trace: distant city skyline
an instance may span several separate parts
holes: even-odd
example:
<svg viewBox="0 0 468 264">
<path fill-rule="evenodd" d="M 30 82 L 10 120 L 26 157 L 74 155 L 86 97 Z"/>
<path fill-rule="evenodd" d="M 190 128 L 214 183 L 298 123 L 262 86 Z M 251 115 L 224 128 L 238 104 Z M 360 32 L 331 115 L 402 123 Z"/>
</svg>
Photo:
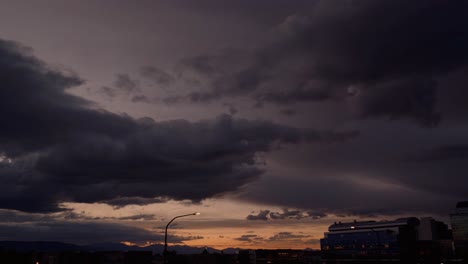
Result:
<svg viewBox="0 0 468 264">
<path fill-rule="evenodd" d="M 332 222 L 394 219 L 402 217 L 430 217 L 448 224 L 457 202 L 467 200 L 468 174 L 468 91 L 466 87 L 468 67 L 468 1 L 285 0 L 234 1 L 222 0 L 138 0 L 78 0 L 60 1 L 0 0 L 0 240 L 36 241 L 41 240 L 86 244 L 97 242 L 121 242 L 132 246 L 164 242 L 164 227 L 173 216 L 201 211 L 200 217 L 176 220 L 169 230 L 169 242 L 192 246 L 256 248 L 318 249 L 324 233 Z"/>
</svg>

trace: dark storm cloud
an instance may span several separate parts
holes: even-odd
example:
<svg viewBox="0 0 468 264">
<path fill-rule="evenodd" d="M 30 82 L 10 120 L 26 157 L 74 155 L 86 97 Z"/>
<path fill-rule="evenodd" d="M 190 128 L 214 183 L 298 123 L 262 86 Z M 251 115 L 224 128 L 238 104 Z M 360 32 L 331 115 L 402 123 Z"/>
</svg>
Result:
<svg viewBox="0 0 468 264">
<path fill-rule="evenodd" d="M 268 238 L 269 241 L 298 241 L 298 242 L 302 241 L 302 239 L 312 237 L 309 235 L 305 235 L 301 233 L 297 234 L 298 233 L 286 232 L 278 232 L 280 233 L 276 233 L 275 235 Z"/>
<path fill-rule="evenodd" d="M 438 80 L 441 88 L 437 90 L 437 108 L 446 121 L 454 121 L 458 122 L 466 120 L 467 115 L 468 111 L 468 104 L 465 103 L 468 97 L 468 90 L 466 86 L 468 79 L 468 66 L 463 68 L 446 75 L 445 77 Z M 446 87 L 449 89 L 444 89 Z"/>
<path fill-rule="evenodd" d="M 11 240 L 12 237 L 19 241 L 28 241 L 32 240 L 41 241 L 59 241 L 83 244 L 102 242 L 118 242 L 123 241 L 142 242 L 158 240 L 163 241 L 163 236 L 150 233 L 146 230 L 138 228 L 115 224 L 107 223 L 99 223 L 93 222 L 89 223 L 77 222 L 58 222 L 45 223 L 23 224 L 0 224 L 1 235 L 0 240 Z"/>
<path fill-rule="evenodd" d="M 247 243 L 252 243 L 277 242 L 301 243 L 305 242 L 310 243 L 314 243 L 318 242 L 317 239 L 312 239 L 312 236 L 304 234 L 301 232 L 297 233 L 289 232 L 280 232 L 276 233 L 272 236 L 267 238 L 259 236 L 255 234 L 245 234 L 239 237 L 233 239 L 235 240 Z"/>
<path fill-rule="evenodd" d="M 153 214 L 140 214 L 118 217 L 92 217 L 87 215 L 83 213 L 78 213 L 71 211 L 65 211 L 65 212 L 58 214 L 56 214 L 55 218 L 62 218 L 66 220 L 112 220 L 133 221 L 138 221 L 143 220 L 148 221 L 156 220 L 160 219 Z M 50 218 L 50 220 L 54 220 L 54 218 Z"/>
<path fill-rule="evenodd" d="M 118 97 L 131 97 L 131 102 L 142 102 L 149 103 L 150 101 L 146 96 L 141 94 L 141 85 L 139 80 L 133 78 L 128 74 L 117 74 L 114 83 L 110 86 L 103 86 L 98 89 L 95 93 L 104 97 L 111 99 Z M 93 90 L 88 89 L 90 93 Z"/>
<path fill-rule="evenodd" d="M 312 170 L 307 174 L 325 175 L 321 177 L 305 177 L 285 180 L 273 177 L 269 177 L 268 181 L 253 182 L 246 191 L 238 196 L 244 200 L 275 205 L 303 208 L 301 211 L 307 212 L 315 208 L 322 208 L 315 211 L 316 216 L 312 213 L 312 219 L 319 219 L 326 215 L 335 215 L 343 217 L 355 216 L 360 217 L 369 217 L 395 215 L 420 215 L 429 214 L 446 215 L 451 212 L 454 205 L 458 200 L 462 200 L 466 195 L 464 189 L 467 183 L 463 178 L 466 172 L 466 165 L 462 165 L 461 162 L 455 163 L 442 164 L 436 167 L 431 166 L 426 169 L 419 169 L 406 170 L 402 168 L 393 171 L 389 169 L 393 164 L 380 164 L 383 168 L 377 169 L 369 167 L 357 168 L 358 164 L 353 164 L 346 169 L 330 169 L 326 172 Z M 355 170 L 370 177 L 347 177 L 342 175 L 355 174 Z M 340 162 L 338 159 L 333 162 Z M 291 193 L 295 195 L 285 195 Z M 444 167 L 446 172 L 442 171 Z"/>
<path fill-rule="evenodd" d="M 468 157 L 468 144 L 459 144 L 457 145 L 448 145 L 436 147 L 430 150 L 416 158 L 413 159 L 414 161 L 427 162 L 448 161 L 451 160 L 466 160 Z"/>
<path fill-rule="evenodd" d="M 133 79 L 127 74 L 117 74 L 117 77 L 114 83 L 114 87 L 126 93 L 131 93 L 135 92 L 139 90 L 140 84 L 138 80 L 134 79 Z"/>
<path fill-rule="evenodd" d="M 53 219 L 54 218 L 49 215 L 39 214 L 27 213 L 11 210 L 0 209 L 0 218 L 2 223 L 24 223 L 31 222 L 44 221 L 48 221 Z"/>
<path fill-rule="evenodd" d="M 257 214 L 255 215 L 251 214 L 246 217 L 247 220 L 261 220 L 265 221 L 268 220 L 268 214 L 271 212 L 268 210 L 262 210 Z"/>
<path fill-rule="evenodd" d="M 323 218 L 328 216 L 327 215 L 327 214 L 322 211 L 308 211 L 307 214 L 307 216 L 311 218 L 316 220 L 317 219 Z"/>
<path fill-rule="evenodd" d="M 266 221 L 270 219 L 274 220 L 295 219 L 297 220 L 307 218 L 315 219 L 319 219 L 327 216 L 327 214 L 321 211 L 313 211 L 295 210 L 291 210 L 286 208 L 281 212 L 273 212 L 269 210 L 261 210 L 257 215 L 251 214 L 246 217 L 247 220 L 262 220 Z"/>
<path fill-rule="evenodd" d="M 180 62 L 178 78 L 196 78 L 198 84 L 186 94 L 174 95 L 172 103 L 207 102 L 218 100 L 244 100 L 248 98 L 259 106 L 274 104 L 281 109 L 291 109 L 297 112 L 290 120 L 300 120 L 312 124 L 321 122 L 320 118 L 299 119 L 301 115 L 308 117 L 315 111 L 322 111 L 321 118 L 334 121 L 338 124 L 359 127 L 362 134 L 358 139 L 337 145 L 321 147 L 313 146 L 301 153 L 297 147 L 274 159 L 282 165 L 273 168 L 267 176 L 247 187 L 247 193 L 241 199 L 290 208 L 299 208 L 303 211 L 316 210 L 325 214 L 371 216 L 390 214 L 415 214 L 434 213 L 446 215 L 458 199 L 466 199 L 467 173 L 465 146 L 467 130 L 465 122 L 468 115 L 467 63 L 468 25 L 468 3 L 432 0 L 423 1 L 322 1 L 311 10 L 287 16 L 277 27 L 272 41 L 250 52 L 228 51 L 188 58 Z"/>
<path fill-rule="evenodd" d="M 151 221 L 160 220 L 155 215 L 149 214 L 141 214 L 118 217 L 90 217 L 83 212 L 79 213 L 72 211 L 67 211 L 53 214 L 29 213 L 11 210 L 0 209 L 0 240 L 11 240 L 12 236 L 15 240 L 22 241 L 58 241 L 83 244 L 110 242 L 117 243 L 125 241 L 144 244 L 148 242 L 162 243 L 164 239 L 164 233 L 148 230 L 141 228 L 124 224 L 130 221 Z M 175 243 L 181 243 L 184 241 L 202 239 L 200 236 L 188 236 L 170 235 L 169 240 Z"/>
<path fill-rule="evenodd" d="M 127 197 L 143 197 L 139 202 L 148 202 L 155 197 L 166 197 L 196 201 L 219 194 L 232 191 L 258 178 L 264 172 L 257 159 L 257 153 L 277 149 L 283 144 L 298 144 L 305 141 L 339 141 L 357 136 L 355 132 L 307 131 L 260 120 L 235 119 L 228 115 L 222 115 L 215 119 L 190 122 L 183 120 L 156 122 L 150 118 L 135 119 L 124 115 L 119 115 L 98 109 L 90 102 L 67 93 L 66 89 L 83 83 L 78 77 L 62 73 L 52 69 L 23 50 L 18 44 L 0 40 L 0 110 L 2 114 L 0 118 L 3 128 L 0 132 L 0 151 L 2 158 L 0 165 L 1 184 L 0 207 L 34 212 L 63 210 L 57 204 L 66 201 L 86 202 L 113 201 L 122 207 Z M 130 92 L 139 87 L 128 75 L 119 75 L 115 86 Z M 137 202 L 130 198 L 129 203 Z"/>
<path fill-rule="evenodd" d="M 293 109 L 284 109 L 279 112 L 282 114 L 288 116 L 292 116 L 296 114 L 296 111 Z"/>
<path fill-rule="evenodd" d="M 199 103 L 211 102 L 212 101 L 220 98 L 220 96 L 209 92 L 192 92 L 187 95 L 182 96 L 178 95 L 165 97 L 162 101 L 168 105 L 186 102 Z"/>
<path fill-rule="evenodd" d="M 271 212 L 269 216 L 270 216 L 271 219 L 301 219 L 306 218 L 319 219 L 327 216 L 328 215 L 323 212 L 317 211 L 309 211 L 295 210 L 283 209 L 283 212 L 279 213 L 280 212 Z"/>
<path fill-rule="evenodd" d="M 245 234 L 247 235 L 243 235 L 237 238 L 234 238 L 234 240 L 241 241 L 241 242 L 245 242 L 249 243 L 256 242 L 264 240 L 265 239 L 257 235 L 253 234 Z"/>
<path fill-rule="evenodd" d="M 11 240 L 12 237 L 19 241 L 59 241 L 77 243 L 83 244 L 88 243 L 111 242 L 129 241 L 136 242 L 156 241 L 159 242 L 163 241 L 164 236 L 160 234 L 155 234 L 140 228 L 127 226 L 113 222 L 97 222 L 93 219 L 76 213 L 72 218 L 70 212 L 66 212 L 52 215 L 48 214 L 34 214 L 8 210 L 0 210 L 0 215 L 1 219 L 0 224 L 0 240 Z M 134 220 L 146 217 L 140 214 L 139 218 L 136 216 L 122 220 Z M 180 241 L 191 238 L 180 237 L 174 237 L 175 241 Z"/>
<path fill-rule="evenodd" d="M 114 88 L 107 86 L 101 86 L 97 92 L 97 93 L 105 97 L 111 98 L 111 99 L 116 97 L 118 93 Z M 89 91 L 91 92 L 91 88 Z"/>
<path fill-rule="evenodd" d="M 372 117 L 387 117 L 390 119 L 397 119 L 408 116 L 423 125 L 429 127 L 437 125 L 440 119 L 440 115 L 435 112 L 434 108 L 436 104 L 436 93 L 437 83 L 429 78 L 431 77 L 426 77 L 426 79 L 395 80 L 387 83 L 382 83 L 377 86 L 371 88 L 365 89 L 362 95 L 357 96 L 357 99 L 360 115 L 365 118 Z"/>
<path fill-rule="evenodd" d="M 228 111 L 230 115 L 234 115 L 238 113 L 239 111 L 233 104 L 227 103 L 225 103 L 222 105 L 228 108 Z"/>
<path fill-rule="evenodd" d="M 166 100 L 172 103 L 185 101 L 198 102 L 212 101 L 228 96 L 232 97 L 245 96 L 257 101 L 257 105 L 270 102 L 278 104 L 293 104 L 299 102 L 330 101 L 343 101 L 348 97 L 359 97 L 354 102 L 359 111 L 358 116 L 391 119 L 409 118 L 425 126 L 433 126 L 441 119 L 436 107 L 440 93 L 456 99 L 456 88 L 451 85 L 443 85 L 436 81 L 449 73 L 467 66 L 468 54 L 465 48 L 468 43 L 468 3 L 461 1 L 398 1 L 321 1 L 305 14 L 291 14 L 277 28 L 275 40 L 251 52 L 221 52 L 217 54 L 197 56 L 183 60 L 179 66 L 181 76 L 193 76 L 210 89 L 194 91 L 186 95 L 172 96 Z M 356 86 L 360 87 L 358 94 L 349 90 Z"/>
<path fill-rule="evenodd" d="M 16 223 L 10 224 L 0 223 L 0 240 L 11 240 L 12 237 L 19 241 L 57 241 L 81 244 L 87 244 L 109 242 L 120 243 L 118 242 L 127 241 L 135 243 L 144 243 L 151 241 L 162 243 L 164 239 L 164 234 L 157 234 L 141 228 L 133 227 L 120 224 L 105 222 L 85 222 L 81 221 L 77 222 L 69 221 L 52 221 L 50 222 L 42 222 L 26 223 L 20 224 Z M 171 236 L 170 241 L 176 243 L 189 240 L 200 239 L 200 237 Z"/>
<path fill-rule="evenodd" d="M 148 221 L 155 220 L 157 219 L 155 215 L 153 214 L 139 214 L 137 215 L 133 215 L 129 216 L 119 217 L 116 219 L 121 220 L 128 220 L 132 221 L 139 220 L 143 220 Z"/>
<path fill-rule="evenodd" d="M 137 95 L 132 97 L 131 101 L 135 103 L 150 103 L 153 101 L 147 97 L 148 96 L 142 95 Z"/>
<path fill-rule="evenodd" d="M 273 212 L 269 215 L 271 219 L 289 219 L 293 218 L 296 219 L 301 219 L 305 217 L 305 215 L 299 210 L 294 210 L 290 211 L 287 209 L 286 209 L 281 213 L 277 212 Z"/>
<path fill-rule="evenodd" d="M 276 24 L 278 20 L 283 18 L 286 15 L 296 12 L 300 12 L 304 10 L 309 10 L 315 6 L 317 2 L 316 0 L 297 0 L 292 2 L 287 0 L 271 0 L 249 1 L 203 0 L 195 3 L 191 1 L 182 1 L 184 6 L 201 13 L 216 14 L 223 14 L 223 16 L 234 16 L 244 20 L 246 19 L 254 21 L 258 21 L 263 24 L 272 25 Z"/>
<path fill-rule="evenodd" d="M 145 220 L 150 221 L 159 219 L 153 214 L 140 214 L 117 217 L 92 217 L 88 215 L 83 212 L 79 213 L 74 211 L 66 211 L 58 213 L 53 214 L 33 213 L 27 213 L 19 211 L 12 210 L 0 209 L 0 224 L 17 223 L 45 222 L 50 222 L 68 220 L 113 220 L 132 221 Z"/>
<path fill-rule="evenodd" d="M 153 84 L 167 86 L 172 84 L 175 82 L 176 78 L 169 73 L 159 68 L 152 66 L 145 66 L 140 69 L 140 72 L 141 76 L 153 82 Z"/>
<path fill-rule="evenodd" d="M 133 197 L 118 197 L 111 200 L 108 200 L 104 201 L 105 203 L 115 207 L 115 208 L 119 208 L 124 207 L 128 205 L 143 205 L 159 203 L 164 203 L 168 201 L 170 199 L 158 197 L 153 198 Z"/>
</svg>

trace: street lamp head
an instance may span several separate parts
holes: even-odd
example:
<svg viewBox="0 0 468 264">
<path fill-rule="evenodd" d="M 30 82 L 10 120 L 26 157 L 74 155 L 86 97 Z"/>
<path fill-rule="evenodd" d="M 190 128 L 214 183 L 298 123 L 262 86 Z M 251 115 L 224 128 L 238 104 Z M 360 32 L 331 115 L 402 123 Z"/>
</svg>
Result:
<svg viewBox="0 0 468 264">
<path fill-rule="evenodd" d="M 192 215 L 200 215 L 202 213 L 198 212 L 196 212 Z"/>
</svg>

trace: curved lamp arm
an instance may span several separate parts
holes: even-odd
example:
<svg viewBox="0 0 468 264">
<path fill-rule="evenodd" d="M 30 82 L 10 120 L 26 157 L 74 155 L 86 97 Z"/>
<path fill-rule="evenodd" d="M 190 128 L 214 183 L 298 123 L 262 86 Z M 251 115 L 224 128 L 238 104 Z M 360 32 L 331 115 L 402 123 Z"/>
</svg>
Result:
<svg viewBox="0 0 468 264">
<path fill-rule="evenodd" d="M 165 239 L 164 254 L 167 254 L 167 232 L 170 225 L 175 219 L 183 217 L 191 216 L 196 215 L 200 215 L 199 211 L 194 213 L 184 215 L 180 215 L 175 217 L 171 220 L 168 223 L 165 228 Z"/>
</svg>

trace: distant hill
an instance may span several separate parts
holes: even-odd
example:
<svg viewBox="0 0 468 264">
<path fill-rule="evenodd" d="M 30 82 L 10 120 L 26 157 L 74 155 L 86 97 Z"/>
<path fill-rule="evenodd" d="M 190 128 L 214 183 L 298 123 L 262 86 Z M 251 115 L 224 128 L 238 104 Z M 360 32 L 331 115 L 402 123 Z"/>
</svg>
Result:
<svg viewBox="0 0 468 264">
<path fill-rule="evenodd" d="M 118 243 L 101 243 L 97 244 L 93 244 L 85 246 L 92 251 L 152 251 L 155 253 L 162 253 L 164 249 L 164 244 L 156 244 L 148 246 L 143 247 L 135 246 L 129 246 L 124 244 Z M 169 246 L 168 249 L 170 251 L 175 251 L 179 254 L 199 254 L 205 249 L 205 247 L 200 248 L 196 247 L 192 247 L 184 245 L 177 245 L 175 246 Z M 210 254 L 211 253 L 218 253 L 222 251 L 212 248 L 206 248 Z"/>
<path fill-rule="evenodd" d="M 89 250 L 87 251 L 151 251 L 155 250 L 155 247 L 161 247 L 161 251 L 163 248 L 163 246 L 158 244 L 159 245 L 155 245 L 144 247 L 134 246 L 130 246 L 120 243 L 95 243 L 97 244 L 92 244 L 84 246 Z"/>
<path fill-rule="evenodd" d="M 77 245 L 59 242 L 39 241 L 28 242 L 22 241 L 0 241 L 0 250 L 9 251 L 38 251 L 42 252 L 57 251 L 87 251 L 87 248 L 82 246 L 77 246 Z"/>
<path fill-rule="evenodd" d="M 156 254 L 161 254 L 164 249 L 164 244 L 156 244 L 144 247 L 134 246 L 130 246 L 120 243 L 98 243 L 87 245 L 77 245 L 68 243 L 49 241 L 0 241 L 0 251 L 7 251 L 28 252 L 32 251 L 39 252 L 48 252 L 71 251 L 91 252 L 104 251 L 120 251 L 124 252 L 129 251 L 151 251 Z M 185 254 L 201 254 L 205 248 L 210 253 L 217 253 L 234 254 L 243 249 L 239 248 L 228 248 L 221 250 L 208 247 L 192 247 L 184 245 L 175 245 L 168 248 L 169 251 L 174 251 L 178 254 L 184 255 Z M 315 251 L 312 249 L 303 249 L 306 251 Z"/>
<path fill-rule="evenodd" d="M 29 251 L 46 252 L 69 251 L 83 251 L 87 252 L 100 251 L 151 251 L 155 253 L 162 253 L 164 249 L 164 244 L 156 244 L 144 247 L 134 246 L 130 246 L 120 243 L 99 243 L 81 246 L 68 243 L 48 241 L 0 241 L 0 250 L 7 251 L 13 251 L 24 252 Z M 200 254 L 205 248 L 192 247 L 184 245 L 177 245 L 175 246 L 170 246 L 168 250 L 177 252 L 177 254 Z M 222 251 L 229 254 L 235 253 L 238 249 L 229 248 Z M 221 251 L 213 248 L 207 248 L 209 253 L 220 253 Z"/>
</svg>

